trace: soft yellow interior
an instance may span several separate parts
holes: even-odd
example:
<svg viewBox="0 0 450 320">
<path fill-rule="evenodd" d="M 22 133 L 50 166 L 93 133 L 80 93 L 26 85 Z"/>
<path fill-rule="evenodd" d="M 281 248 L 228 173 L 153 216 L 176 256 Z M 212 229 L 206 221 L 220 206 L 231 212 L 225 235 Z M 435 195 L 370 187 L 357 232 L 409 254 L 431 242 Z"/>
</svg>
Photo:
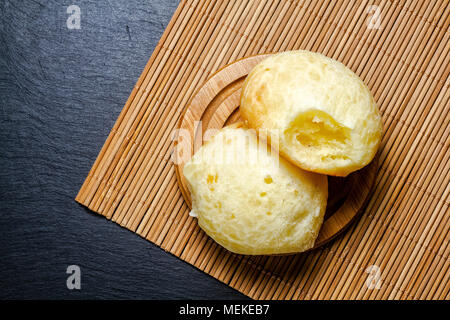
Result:
<svg viewBox="0 0 450 320">
<path fill-rule="evenodd" d="M 332 147 L 343 147 L 350 138 L 350 129 L 337 122 L 332 116 L 325 112 L 317 109 L 312 109 L 298 115 L 290 124 L 289 126 L 285 131 L 285 135 L 289 141 L 298 141 L 303 147 L 321 147 L 325 146 Z"/>
</svg>

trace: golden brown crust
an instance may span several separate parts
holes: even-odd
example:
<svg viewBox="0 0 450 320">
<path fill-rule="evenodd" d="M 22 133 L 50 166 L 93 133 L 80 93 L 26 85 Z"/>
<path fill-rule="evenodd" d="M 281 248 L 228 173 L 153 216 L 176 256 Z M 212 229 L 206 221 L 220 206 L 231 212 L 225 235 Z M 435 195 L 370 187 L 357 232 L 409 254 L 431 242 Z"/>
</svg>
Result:
<svg viewBox="0 0 450 320">
<path fill-rule="evenodd" d="M 290 51 L 271 56 L 260 63 L 250 72 L 244 83 L 241 96 L 240 111 L 249 126 L 258 130 L 267 129 L 269 133 L 277 131 L 280 137 L 279 144 L 280 152 L 293 163 L 306 170 L 329 175 L 344 176 L 365 166 L 373 159 L 381 141 L 382 131 L 381 115 L 369 90 L 359 77 L 341 63 L 317 53 L 306 51 Z"/>
<path fill-rule="evenodd" d="M 184 167 L 183 173 L 187 181 L 192 199 L 192 208 L 202 229 L 217 242 L 232 252 L 243 254 L 285 254 L 305 251 L 313 247 L 321 225 L 326 207 L 328 189 L 326 176 L 304 171 L 281 158 L 277 160 L 277 155 L 260 152 L 268 146 L 262 140 L 258 140 L 254 132 L 241 125 L 224 128 L 211 139 L 208 144 L 203 146 Z M 229 155 L 225 160 L 219 155 Z M 263 147 L 259 146 L 257 142 L 263 142 Z M 253 152 L 258 152 L 255 159 Z"/>
</svg>

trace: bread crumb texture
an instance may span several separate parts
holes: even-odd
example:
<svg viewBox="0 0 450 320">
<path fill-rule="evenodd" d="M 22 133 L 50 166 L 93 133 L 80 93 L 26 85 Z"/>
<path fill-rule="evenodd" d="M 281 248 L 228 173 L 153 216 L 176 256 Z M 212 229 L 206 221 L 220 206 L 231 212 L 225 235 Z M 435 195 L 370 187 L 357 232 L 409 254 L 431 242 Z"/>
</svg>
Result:
<svg viewBox="0 0 450 320">
<path fill-rule="evenodd" d="M 241 96 L 241 114 L 251 128 L 276 131 L 280 138 L 279 143 L 280 152 L 289 160 L 305 170 L 336 176 L 344 176 L 365 166 L 374 158 L 382 138 L 382 123 L 379 110 L 370 91 L 360 78 L 343 64 L 318 53 L 301 50 L 280 53 L 265 59 L 254 68 L 245 80 Z"/>
<path fill-rule="evenodd" d="M 256 132 L 241 125 L 236 125 L 224 128 L 207 143 L 200 148 L 185 166 L 183 170 L 192 198 L 192 210 L 196 213 L 200 227 L 219 244 L 234 253 L 254 255 L 281 254 L 301 252 L 312 248 L 322 223 L 327 201 L 327 177 L 300 169 L 268 149 L 265 141 L 257 138 Z"/>
</svg>

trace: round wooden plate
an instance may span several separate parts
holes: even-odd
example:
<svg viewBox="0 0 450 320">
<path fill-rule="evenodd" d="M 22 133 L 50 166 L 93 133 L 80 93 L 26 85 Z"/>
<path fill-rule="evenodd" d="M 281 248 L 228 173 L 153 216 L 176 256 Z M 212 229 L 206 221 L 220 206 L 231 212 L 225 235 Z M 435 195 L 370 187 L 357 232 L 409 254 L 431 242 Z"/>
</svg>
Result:
<svg viewBox="0 0 450 320">
<path fill-rule="evenodd" d="M 188 161 L 195 151 L 201 146 L 205 132 L 209 129 L 218 129 L 240 120 L 239 109 L 241 87 L 247 75 L 255 65 L 271 54 L 264 54 L 241 59 L 222 68 L 212 75 L 195 94 L 187 106 L 181 118 L 175 138 L 173 157 L 178 183 L 184 198 L 191 209 L 191 202 L 190 195 L 182 172 L 184 164 Z M 377 156 L 368 166 L 343 178 L 329 176 L 329 194 L 326 214 L 314 248 L 321 246 L 332 239 L 345 229 L 363 210 L 375 181 L 377 169 Z"/>
</svg>

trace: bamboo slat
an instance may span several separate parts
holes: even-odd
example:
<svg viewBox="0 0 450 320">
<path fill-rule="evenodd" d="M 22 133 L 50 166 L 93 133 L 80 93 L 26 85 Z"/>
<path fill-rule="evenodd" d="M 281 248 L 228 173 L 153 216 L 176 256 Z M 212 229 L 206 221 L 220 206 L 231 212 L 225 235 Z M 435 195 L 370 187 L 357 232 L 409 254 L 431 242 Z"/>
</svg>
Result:
<svg viewBox="0 0 450 320">
<path fill-rule="evenodd" d="M 134 232 L 252 298 L 261 299 L 450 299 L 449 261 L 450 126 L 449 97 L 449 36 L 450 8 L 448 0 L 421 1 L 279 0 L 250 1 L 182 0 L 135 86 L 76 198 L 79 203 Z M 199 229 L 195 220 L 188 215 L 189 209 L 177 184 L 175 169 L 171 160 L 174 132 L 186 106 L 207 78 L 223 66 L 243 57 L 292 49 L 305 49 L 320 52 L 344 63 L 362 78 L 372 91 L 383 115 L 384 134 L 379 155 L 379 169 L 373 193 L 365 210 L 358 221 L 339 237 L 324 246 L 307 253 L 282 257 L 252 257 L 235 255 L 218 246 Z"/>
</svg>

